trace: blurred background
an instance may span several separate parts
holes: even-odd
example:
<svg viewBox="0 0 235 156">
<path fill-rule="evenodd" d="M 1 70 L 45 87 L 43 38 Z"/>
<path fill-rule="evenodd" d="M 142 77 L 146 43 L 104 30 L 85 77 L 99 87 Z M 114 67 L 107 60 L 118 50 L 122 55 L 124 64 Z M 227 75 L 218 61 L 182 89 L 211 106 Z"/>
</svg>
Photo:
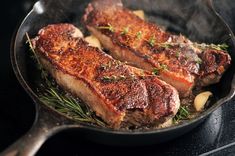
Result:
<svg viewBox="0 0 235 156">
<path fill-rule="evenodd" d="M 89 141 L 76 131 L 66 131 L 58 134 L 49 139 L 43 146 L 37 154 L 41 156 L 46 155 L 80 155 L 84 154 L 89 155 L 151 155 L 198 155 L 206 152 L 209 155 L 235 155 L 235 98 L 215 112 L 200 126 L 189 133 L 181 137 L 167 143 L 159 145 L 155 145 L 138 148 L 113 147 L 96 144 Z M 18 83 L 12 70 L 10 60 L 10 50 L 11 38 L 17 27 L 30 10 L 36 1 L 36 0 L 6 0 L 1 4 L 0 15 L 2 19 L 0 33 L 0 64 L 1 74 L 0 78 L 2 83 L 0 89 L 0 95 L 1 99 L 0 106 L 0 151 L 2 151 L 30 129 L 34 120 L 35 112 L 33 102 Z M 235 0 L 215 0 L 216 8 L 228 23 L 235 33 Z"/>
</svg>

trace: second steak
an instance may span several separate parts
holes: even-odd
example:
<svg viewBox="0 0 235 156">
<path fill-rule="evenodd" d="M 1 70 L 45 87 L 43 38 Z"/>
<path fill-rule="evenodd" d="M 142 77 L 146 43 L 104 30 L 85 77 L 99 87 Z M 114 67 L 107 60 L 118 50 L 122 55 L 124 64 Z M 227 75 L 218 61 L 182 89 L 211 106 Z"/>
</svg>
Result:
<svg viewBox="0 0 235 156">
<path fill-rule="evenodd" d="M 229 66 L 231 62 L 231 58 L 225 51 L 201 45 L 194 43 L 182 36 L 173 35 L 164 31 L 159 27 L 154 24 L 145 21 L 136 16 L 129 10 L 123 7 L 121 0 L 94 0 L 87 8 L 83 19 L 85 24 L 91 33 L 95 35 L 102 43 L 105 48 L 109 50 L 111 55 L 115 58 L 123 61 L 140 68 L 151 71 L 159 75 L 161 79 L 175 87 L 179 92 L 181 96 L 186 96 L 190 94 L 193 87 L 196 86 L 205 86 L 216 83 L 219 81 L 222 75 Z"/>
</svg>

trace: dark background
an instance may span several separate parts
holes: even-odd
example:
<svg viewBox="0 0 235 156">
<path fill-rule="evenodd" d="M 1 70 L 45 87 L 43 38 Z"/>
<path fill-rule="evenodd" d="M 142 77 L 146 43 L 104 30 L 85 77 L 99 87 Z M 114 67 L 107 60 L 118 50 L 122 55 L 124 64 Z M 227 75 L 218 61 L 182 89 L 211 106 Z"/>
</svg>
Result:
<svg viewBox="0 0 235 156">
<path fill-rule="evenodd" d="M 235 98 L 215 112 L 200 126 L 189 133 L 181 137 L 167 143 L 159 145 L 155 145 L 143 147 L 115 147 L 96 144 L 89 141 L 76 131 L 65 131 L 54 136 L 46 142 L 40 150 L 37 155 L 41 156 L 48 155 L 80 155 L 84 154 L 89 155 L 165 155 L 196 155 L 211 151 L 212 151 L 213 155 L 235 155 Z M 35 1 L 35 0 L 6 0 L 0 5 L 1 9 L 0 50 L 1 87 L 0 88 L 0 151 L 2 151 L 11 144 L 28 131 L 34 121 L 35 112 L 33 103 L 29 97 L 18 83 L 11 68 L 10 57 L 10 48 L 11 38 L 18 25 L 30 9 Z M 235 1 L 231 0 L 218 0 L 220 3 L 217 8 L 235 32 Z"/>
</svg>

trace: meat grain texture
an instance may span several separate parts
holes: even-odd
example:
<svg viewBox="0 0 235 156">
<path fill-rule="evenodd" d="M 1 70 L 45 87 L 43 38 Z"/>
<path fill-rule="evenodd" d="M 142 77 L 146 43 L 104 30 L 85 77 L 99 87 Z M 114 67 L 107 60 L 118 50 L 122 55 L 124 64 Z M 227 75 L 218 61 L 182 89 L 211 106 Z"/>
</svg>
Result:
<svg viewBox="0 0 235 156">
<path fill-rule="evenodd" d="M 180 104 L 179 96 L 177 90 L 173 87 L 162 81 L 149 73 L 139 69 L 132 67 L 113 59 L 113 58 L 97 48 L 89 46 L 89 44 L 83 40 L 81 35 L 76 27 L 70 24 L 57 24 L 53 25 L 48 25 L 40 30 L 37 37 L 32 40 L 33 45 L 42 65 L 52 76 L 60 86 L 69 92 L 81 98 L 93 111 L 113 128 L 118 129 L 124 127 L 143 127 L 141 126 L 153 127 L 158 125 L 173 117 L 178 111 Z"/>
<path fill-rule="evenodd" d="M 150 71 L 157 71 L 161 79 L 175 87 L 179 92 L 182 97 L 188 96 L 195 86 L 207 86 L 219 82 L 223 73 L 224 73 L 231 63 L 231 59 L 229 55 L 226 51 L 216 49 L 209 46 L 205 46 L 194 43 L 182 35 L 174 35 L 163 30 L 155 24 L 145 21 L 138 17 L 131 11 L 123 7 L 121 0 L 95 0 L 88 5 L 83 20 L 89 31 L 99 39 L 105 48 L 109 50 L 111 55 L 115 58 L 122 61 L 126 61 L 131 65 Z"/>
</svg>

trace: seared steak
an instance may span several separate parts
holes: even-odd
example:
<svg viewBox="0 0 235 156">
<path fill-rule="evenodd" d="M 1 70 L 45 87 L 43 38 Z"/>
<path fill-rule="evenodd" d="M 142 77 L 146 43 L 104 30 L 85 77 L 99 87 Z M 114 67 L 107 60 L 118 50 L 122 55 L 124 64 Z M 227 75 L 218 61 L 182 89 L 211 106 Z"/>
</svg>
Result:
<svg viewBox="0 0 235 156">
<path fill-rule="evenodd" d="M 113 58 L 97 48 L 92 47 L 79 36 L 78 29 L 74 26 L 70 24 L 58 24 L 54 25 L 48 25 L 40 30 L 37 37 L 32 40 L 35 50 L 42 64 L 49 72 L 61 87 L 79 97 L 99 116 L 112 127 L 117 129 L 124 125 L 140 127 L 141 126 L 155 126 L 173 117 L 178 110 L 180 103 L 177 90 L 149 73 L 139 69 L 131 67 L 114 59 Z"/>
<path fill-rule="evenodd" d="M 195 85 L 200 86 L 206 86 L 218 82 L 224 72 L 230 64 L 231 60 L 230 56 L 225 51 L 208 46 L 201 45 L 192 42 L 183 36 L 181 35 L 177 36 L 164 31 L 156 25 L 142 20 L 130 11 L 122 6 L 121 0 L 94 0 L 87 8 L 83 20 L 89 31 L 99 39 L 105 48 L 109 50 L 111 55 L 115 58 L 122 61 L 126 61 L 130 64 L 149 71 L 154 71 L 159 75 L 161 79 L 175 87 L 179 92 L 181 96 L 187 96 Z"/>
</svg>

